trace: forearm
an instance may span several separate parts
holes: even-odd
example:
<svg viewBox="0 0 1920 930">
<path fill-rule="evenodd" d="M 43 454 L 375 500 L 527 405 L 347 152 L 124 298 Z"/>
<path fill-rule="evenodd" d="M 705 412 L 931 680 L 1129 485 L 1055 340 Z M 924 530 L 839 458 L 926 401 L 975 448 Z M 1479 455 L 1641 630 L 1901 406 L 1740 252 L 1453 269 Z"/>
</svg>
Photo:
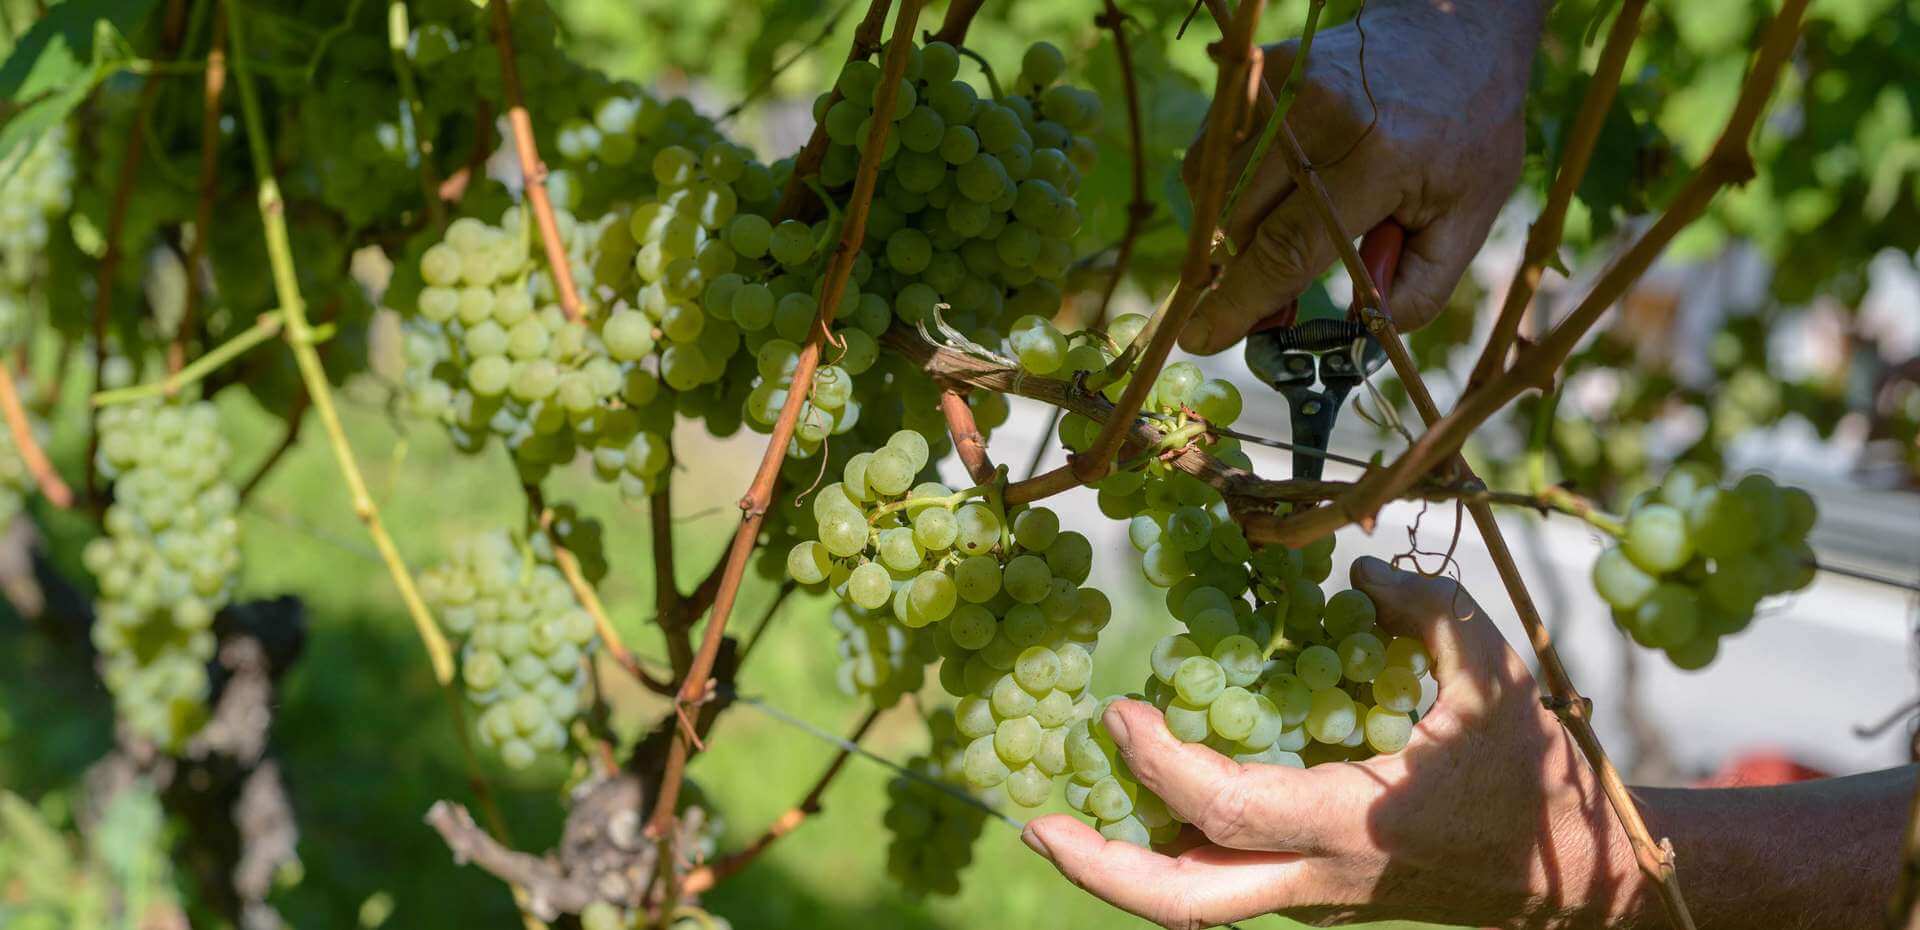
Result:
<svg viewBox="0 0 1920 930">
<path fill-rule="evenodd" d="M 1910 765 L 1878 772 L 1777 787 L 1733 789 L 1635 789 L 1653 836 L 1669 838 L 1675 848 L 1683 893 L 1700 929 L 1767 927 L 1782 930 L 1880 928 L 1895 884 L 1902 838 L 1914 798 L 1920 766 Z M 1606 857 L 1616 879 L 1612 926 L 1662 928 L 1668 925 L 1649 882 L 1639 875 L 1624 835 L 1615 830 Z"/>
</svg>

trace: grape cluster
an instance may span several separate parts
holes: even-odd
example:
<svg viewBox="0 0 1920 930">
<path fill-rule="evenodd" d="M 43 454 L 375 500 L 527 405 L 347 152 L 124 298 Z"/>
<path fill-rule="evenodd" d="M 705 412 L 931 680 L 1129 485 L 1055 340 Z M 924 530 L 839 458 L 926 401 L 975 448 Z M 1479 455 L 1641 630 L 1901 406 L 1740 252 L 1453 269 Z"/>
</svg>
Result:
<svg viewBox="0 0 1920 930">
<path fill-rule="evenodd" d="M 570 321 L 558 306 L 530 251 L 531 224 L 518 209 L 508 211 L 498 227 L 467 216 L 449 224 L 444 240 L 423 252 L 419 268 L 427 286 L 419 294 L 417 319 L 407 344 L 409 367 L 406 378 L 416 406 L 446 422 L 458 448 L 475 452 L 493 435 L 504 440 L 525 480 L 536 481 L 551 467 L 572 461 L 583 449 L 590 453 L 596 475 L 615 483 L 627 499 L 645 498 L 668 463 L 672 405 L 662 402 L 657 376 L 613 348 L 627 345 L 600 320 Z M 591 246 L 606 223 L 583 228 L 563 212 L 557 218 L 582 278 L 592 262 Z M 625 312 L 616 305 L 607 322 Z"/>
<path fill-rule="evenodd" d="M 720 380 L 741 344 L 741 331 L 751 323 L 762 329 L 768 321 L 752 314 L 737 323 L 732 313 L 734 292 L 745 280 L 735 272 L 743 253 L 729 233 L 736 225 L 767 227 L 763 214 L 771 211 L 775 191 L 772 173 L 743 148 L 717 139 L 699 150 L 673 144 L 659 149 L 652 161 L 652 176 L 658 186 L 656 198 L 635 205 L 628 220 L 628 230 L 637 247 L 631 266 L 640 283 L 633 308 L 619 308 L 609 317 L 603 331 L 614 357 L 635 362 L 655 350 L 658 332 L 660 378 L 675 391 L 688 391 Z"/>
<path fill-rule="evenodd" d="M 233 593 L 240 561 L 236 489 L 221 476 L 231 453 L 211 404 L 142 402 L 101 409 L 96 463 L 101 475 L 113 482 L 114 501 L 105 514 L 106 535 L 88 542 L 82 561 L 100 585 L 92 640 L 101 654 L 101 673 L 124 722 L 138 735 L 177 750 L 204 723 L 209 684 L 206 668 L 216 649 L 212 623 Z"/>
<path fill-rule="evenodd" d="M 1084 692 L 1091 672 L 1091 646 L 1111 616 L 1111 603 L 1100 590 L 1079 587 L 1091 569 L 1092 545 L 1081 533 L 1061 531 L 1055 513 L 1033 506 L 1016 512 L 1008 525 L 995 507 L 933 482 L 909 486 L 928 458 L 927 442 L 919 433 L 903 429 L 876 451 L 855 454 L 846 464 L 843 481 L 820 489 L 813 506 L 818 538 L 804 540 L 789 550 L 788 571 L 801 584 L 829 586 L 845 601 L 929 636 L 942 660 L 939 677 L 943 689 L 960 699 L 957 728 L 970 740 L 963 769 L 971 785 L 983 789 L 1005 784 L 1009 798 L 1027 807 L 1042 804 L 1065 766 L 1062 745 L 1067 724 L 1091 709 Z"/>
<path fill-rule="evenodd" d="M 1689 464 L 1672 469 L 1658 490 L 1642 497 L 1630 511 L 1618 541 L 1595 560 L 1592 578 L 1597 592 L 1612 607 L 1615 622 L 1640 645 L 1664 650 L 1675 666 L 1690 670 L 1702 668 L 1716 656 L 1720 638 L 1746 629 L 1761 598 L 1805 588 L 1814 579 L 1816 559 L 1805 539 L 1818 517 L 1814 499 L 1802 489 L 1778 486 L 1765 475 L 1749 474 L 1730 486 L 1720 484 L 1718 475 L 1704 466 Z"/>
<path fill-rule="evenodd" d="M 887 117 L 894 122 L 885 139 L 876 197 L 868 217 L 860 286 L 905 323 L 931 322 L 936 312 L 961 332 L 1002 332 L 1007 319 L 1031 314 L 1052 315 L 1061 304 L 1060 283 L 1073 259 L 1071 240 L 1081 220 L 1073 198 L 1096 150 L 1087 135 L 1100 123 L 1100 104 L 1092 92 L 1057 83 L 1066 65 L 1059 50 L 1043 42 L 1028 49 L 1012 91 L 987 100 L 959 75 L 960 54 L 947 43 L 933 42 L 914 50 Z M 831 93 L 818 97 L 813 112 L 829 138 L 818 178 L 831 195 L 840 196 L 853 185 L 884 75 L 879 65 L 864 59 L 846 64 Z M 792 231 L 795 249 L 775 257 L 788 266 L 804 265 L 803 226 Z"/>
<path fill-rule="evenodd" d="M 986 822 L 986 811 L 912 777 L 896 776 L 887 785 L 888 804 L 883 821 L 891 834 L 887 862 L 888 873 L 909 890 L 923 894 L 952 895 L 959 891 L 959 875 L 971 862 L 973 846 Z M 907 768 L 923 777 L 952 786 L 955 791 L 965 791 L 967 783 L 961 771 L 966 742 L 958 730 L 954 714 L 949 708 L 938 708 L 927 718 L 932 743 L 929 752 L 908 761 Z"/>
<path fill-rule="evenodd" d="M 1140 697 L 1161 709 L 1170 732 L 1183 741 L 1203 744 L 1239 762 L 1301 766 L 1400 751 L 1408 743 L 1423 696 L 1422 678 L 1431 671 L 1431 659 L 1419 639 L 1386 635 L 1375 626 L 1375 606 L 1363 592 L 1348 589 L 1325 600 L 1297 595 L 1256 608 L 1217 589 L 1202 587 L 1191 590 L 1179 612 L 1187 631 L 1163 638 L 1151 652 L 1152 672 Z M 1177 817 L 1128 773 L 1098 718 L 1075 725 L 1067 744 L 1073 772 L 1067 800 L 1096 821 L 1107 838 L 1144 844 L 1167 841 L 1178 829 Z M 1263 645 L 1261 635 L 1272 635 L 1271 645 Z M 1313 609 L 1295 612 L 1301 602 Z"/>
<path fill-rule="evenodd" d="M 62 126 L 29 144 L 19 146 L 0 161 L 0 346 L 12 345 L 25 331 L 31 300 L 30 286 L 44 274 L 51 222 L 70 208 L 75 174 L 68 131 Z"/>
<path fill-rule="evenodd" d="M 835 648 L 840 661 L 837 670 L 837 680 L 842 690 L 849 695 L 866 695 L 876 708 L 892 707 L 903 695 L 917 692 L 923 684 L 925 667 L 938 657 L 931 638 L 891 620 L 887 615 L 842 602 L 830 613 L 830 620 L 839 635 Z"/>
<path fill-rule="evenodd" d="M 420 595 L 434 608 L 448 632 L 463 639 L 460 653 L 461 677 L 471 701 L 483 709 L 475 723 L 481 742 L 496 749 L 508 767 L 523 768 L 533 763 L 539 752 L 557 752 L 567 744 L 567 724 L 582 710 L 586 683 L 583 661 L 592 647 L 595 631 L 591 617 L 580 607 L 559 569 L 537 557 L 531 546 L 523 548 L 505 531 L 463 537 L 452 545 L 447 561 L 420 575 Z"/>
</svg>

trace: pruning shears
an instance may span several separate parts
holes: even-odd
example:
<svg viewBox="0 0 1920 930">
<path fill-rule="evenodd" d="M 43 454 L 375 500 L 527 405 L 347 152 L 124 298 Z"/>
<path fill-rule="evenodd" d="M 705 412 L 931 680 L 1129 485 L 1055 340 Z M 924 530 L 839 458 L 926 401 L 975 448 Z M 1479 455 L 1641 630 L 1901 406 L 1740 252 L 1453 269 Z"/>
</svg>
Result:
<svg viewBox="0 0 1920 930">
<path fill-rule="evenodd" d="M 1299 304 L 1294 300 L 1255 326 L 1245 342 L 1245 361 L 1251 373 L 1285 397 L 1291 412 L 1294 478 L 1321 478 L 1328 445 L 1337 416 L 1347 395 L 1384 364 L 1387 354 L 1360 317 L 1360 302 L 1357 295 L 1345 317 L 1299 320 Z M 1360 256 L 1384 298 L 1400 259 L 1406 230 L 1390 218 L 1370 230 L 1361 240 Z"/>
</svg>

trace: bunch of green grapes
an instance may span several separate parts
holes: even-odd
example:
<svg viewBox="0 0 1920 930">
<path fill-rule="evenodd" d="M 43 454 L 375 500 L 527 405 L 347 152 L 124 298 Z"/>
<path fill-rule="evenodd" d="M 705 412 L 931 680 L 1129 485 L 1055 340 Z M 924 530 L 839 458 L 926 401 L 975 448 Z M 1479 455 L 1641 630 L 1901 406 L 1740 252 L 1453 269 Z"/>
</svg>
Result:
<svg viewBox="0 0 1920 930">
<path fill-rule="evenodd" d="M 449 633 L 460 639 L 460 674 L 470 700 L 483 709 L 476 719 L 476 731 L 482 743 L 496 749 L 505 765 L 518 769 L 532 764 L 540 753 L 558 752 L 568 744 L 567 726 L 585 705 L 586 674 L 582 668 L 596 637 L 593 620 L 578 604 L 562 573 L 505 532 L 488 532 L 455 540 L 446 561 L 420 575 L 420 591 Z"/>
<path fill-rule="evenodd" d="M 1080 587 L 1091 569 L 1092 546 L 1082 534 L 1060 531 L 1057 515 L 1041 507 L 1026 507 L 1004 522 L 997 508 L 932 482 L 909 486 L 928 456 L 925 438 L 903 429 L 878 450 L 854 454 L 845 465 L 843 481 L 820 489 L 813 502 L 817 536 L 794 545 L 788 556 L 789 574 L 801 584 L 830 586 L 842 599 L 870 611 L 886 610 L 893 620 L 910 630 L 928 629 L 941 657 L 940 680 L 943 689 L 960 698 L 959 731 L 970 739 L 964 768 L 971 784 L 980 789 L 1006 784 L 1008 796 L 1025 807 L 1043 803 L 1064 763 L 1060 750 L 1066 724 L 1089 709 L 1084 691 L 1091 672 L 1091 646 L 1111 616 L 1111 603 L 1101 591 Z"/>
<path fill-rule="evenodd" d="M 939 657 L 929 636 L 890 620 L 887 616 L 842 601 L 830 614 L 830 621 L 840 636 L 835 646 L 840 663 L 837 669 L 837 680 L 842 690 L 849 695 L 866 695 L 876 707 L 892 707 L 903 695 L 917 692 L 923 684 L 925 667 Z"/>
<path fill-rule="evenodd" d="M 581 930 L 642 930 L 660 925 L 644 908 L 627 909 L 604 900 L 589 903 L 579 914 Z M 692 905 L 683 903 L 676 906 L 667 925 L 668 930 L 732 930 L 732 924 L 726 918 Z"/>
<path fill-rule="evenodd" d="M 1597 592 L 1613 609 L 1615 622 L 1642 646 L 1664 650 L 1675 665 L 1688 670 L 1703 668 L 1716 656 L 1720 637 L 1745 630 L 1762 598 L 1798 590 L 1812 583 L 1818 563 L 1805 538 L 1817 520 L 1815 500 L 1802 489 L 1778 486 L 1765 475 L 1750 474 L 1731 485 L 1721 485 L 1719 474 L 1693 462 L 1671 470 L 1658 490 L 1642 497 L 1630 511 L 1616 545 L 1610 547 L 1595 561 L 1592 577 Z"/>
<path fill-rule="evenodd" d="M 766 225 L 763 215 L 773 209 L 774 188 L 771 173 L 744 148 L 719 139 L 698 150 L 673 144 L 659 149 L 650 163 L 657 196 L 633 207 L 627 226 L 636 248 L 631 267 L 639 282 L 633 308 L 617 311 L 607 322 L 608 343 L 623 357 L 636 359 L 652 352 L 659 341 L 659 375 L 673 390 L 684 392 L 721 380 L 741 344 L 742 325 L 731 314 L 734 292 L 744 280 L 736 271 L 742 256 L 725 233 L 734 223 Z"/>
<path fill-rule="evenodd" d="M 1058 49 L 1041 42 L 1024 55 L 1021 74 L 1008 93 L 984 99 L 971 83 L 958 79 L 960 55 L 952 46 L 935 41 L 913 51 L 902 83 L 896 88 L 889 131 L 863 251 L 872 269 L 860 282 L 908 325 L 931 321 L 936 311 L 961 332 L 983 334 L 1001 332 L 1009 319 L 1030 314 L 1050 316 L 1061 306 L 1060 284 L 1073 259 L 1071 240 L 1081 221 L 1074 197 L 1096 149 L 1089 135 L 1100 123 L 1100 102 L 1091 92 L 1057 83 L 1066 63 Z M 853 184 L 883 75 L 879 64 L 863 59 L 845 65 L 832 92 L 816 99 L 814 116 L 830 138 L 818 178 L 831 195 L 842 196 Z"/>
<path fill-rule="evenodd" d="M 600 479 L 614 482 L 629 501 L 646 497 L 668 464 L 672 406 L 654 373 L 639 364 L 641 356 L 618 328 L 609 334 L 607 326 L 627 312 L 617 304 L 604 316 L 591 304 L 586 320 L 569 320 L 556 304 L 539 302 L 547 289 L 531 252 L 532 226 L 519 210 L 509 210 L 498 227 L 466 216 L 449 224 L 444 240 L 423 252 L 419 267 L 425 283 L 407 344 L 407 385 L 416 407 L 446 423 L 457 447 L 475 452 L 491 437 L 499 437 L 512 453 L 524 480 L 537 481 L 550 469 L 587 452 Z M 607 231 L 606 224 L 584 228 L 560 213 L 561 234 L 578 247 L 571 253 L 582 270 L 592 262 L 591 243 Z"/>
<path fill-rule="evenodd" d="M 221 475 L 232 451 L 220 432 L 212 404 L 141 402 L 104 408 L 99 414 L 100 441 L 95 461 L 101 475 L 111 481 L 114 500 L 104 516 L 105 535 L 87 543 L 82 560 L 99 585 L 92 639 L 101 654 L 101 673 L 123 721 L 135 733 L 170 749 L 179 749 L 204 723 L 209 689 L 207 666 L 215 651 L 214 617 L 231 599 L 240 562 L 236 489 Z"/>
<path fill-rule="evenodd" d="M 1416 638 L 1389 636 L 1375 626 L 1375 606 L 1362 591 L 1341 591 L 1312 611 L 1299 612 L 1278 601 L 1255 608 L 1215 588 L 1194 588 L 1181 612 L 1187 631 L 1161 639 L 1151 652 L 1152 673 L 1139 697 L 1161 709 L 1170 732 L 1183 741 L 1202 744 L 1239 762 L 1301 767 L 1401 751 L 1409 741 L 1423 698 L 1423 678 L 1431 672 L 1431 658 Z M 1143 844 L 1165 842 L 1178 830 L 1178 818 L 1126 771 L 1098 718 L 1076 726 L 1067 739 L 1073 773 L 1068 786 L 1068 802 L 1094 819 L 1107 838 Z"/>
<path fill-rule="evenodd" d="M 12 345 L 24 335 L 32 307 L 31 286 L 44 275 L 46 267 L 46 253 L 52 223 L 71 207 L 75 169 L 73 165 L 69 131 L 63 125 L 29 144 L 18 146 L 0 162 L 0 347 Z"/>
<path fill-rule="evenodd" d="M 891 834 L 887 862 L 888 873 L 912 892 L 950 896 L 959 892 L 960 873 L 971 863 L 973 847 L 987 819 L 985 811 L 949 793 L 932 787 L 917 779 L 896 775 L 887 786 L 888 804 L 883 821 Z M 939 707 L 927 719 L 932 744 L 928 752 L 909 761 L 907 767 L 914 772 L 963 792 L 968 785 L 961 771 L 966 740 L 959 734 L 953 710 Z"/>
</svg>

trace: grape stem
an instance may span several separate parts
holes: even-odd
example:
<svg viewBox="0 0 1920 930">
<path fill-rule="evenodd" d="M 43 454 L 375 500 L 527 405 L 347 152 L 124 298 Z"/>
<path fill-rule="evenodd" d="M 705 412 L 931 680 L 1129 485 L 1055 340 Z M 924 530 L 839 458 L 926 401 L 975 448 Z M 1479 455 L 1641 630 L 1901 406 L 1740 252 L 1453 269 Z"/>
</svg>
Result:
<svg viewBox="0 0 1920 930">
<path fill-rule="evenodd" d="M 983 56 L 964 46 L 956 44 L 955 49 L 959 54 L 972 60 L 979 66 L 988 85 L 993 99 L 998 102 L 1004 99 L 1004 95 L 990 64 Z"/>
<path fill-rule="evenodd" d="M 977 497 L 985 497 L 991 500 L 993 495 L 992 484 L 960 490 L 943 496 L 908 498 L 886 504 L 873 510 L 869 515 L 869 524 L 873 524 L 888 514 L 912 509 L 938 506 L 951 510 L 968 500 Z"/>
<path fill-rule="evenodd" d="M 90 399 L 92 406 L 96 408 L 163 396 L 171 397 L 184 387 L 197 383 L 227 363 L 280 335 L 285 325 L 285 313 L 277 309 L 260 314 L 253 324 L 218 346 L 161 379 L 143 384 L 96 392 Z"/>
<path fill-rule="evenodd" d="M 1601 51 L 1579 109 L 1571 125 L 1558 167 L 1539 217 L 1530 225 L 1521 263 L 1516 268 L 1488 340 L 1468 379 L 1468 391 L 1477 389 L 1501 373 L 1547 264 L 1555 260 L 1571 201 L 1586 172 L 1602 128 L 1616 94 L 1631 47 L 1635 42 L 1646 0 L 1624 0 Z"/>
<path fill-rule="evenodd" d="M 1128 204 L 1126 225 L 1116 247 L 1114 263 L 1104 287 L 1094 320 L 1096 324 L 1105 320 L 1112 300 L 1130 264 L 1135 244 L 1146 223 L 1154 215 L 1154 208 L 1146 193 L 1146 159 L 1139 94 L 1130 45 L 1125 28 L 1128 19 L 1113 0 L 1105 0 L 1103 12 L 1095 17 L 1095 25 L 1108 29 L 1112 35 L 1127 110 L 1130 157 L 1130 199 Z"/>
<path fill-rule="evenodd" d="M 807 392 L 790 391 L 772 430 L 756 476 L 740 503 L 743 516 L 729 548 L 706 628 L 692 664 L 678 684 L 676 714 L 707 699 L 714 683 L 709 682 L 748 561 L 759 543 L 758 537 Z M 811 384 L 836 309 L 842 297 L 865 236 L 868 215 L 877 185 L 880 162 L 892 120 L 872 119 L 848 202 L 843 236 L 826 264 L 816 318 L 794 368 L 792 384 Z M 883 60 L 881 84 L 875 94 L 874 113 L 890 114 L 911 53 L 922 0 L 902 0 Z M 647 827 L 649 835 L 664 840 L 670 836 L 693 736 L 685 727 L 675 730 Z M 802 169 L 796 164 L 796 180 Z"/>
<path fill-rule="evenodd" d="M 846 744 L 841 747 L 820 775 L 797 804 L 777 817 L 753 840 L 740 849 L 692 871 L 681 881 L 682 894 L 697 894 L 707 891 L 719 882 L 739 872 L 762 854 L 775 842 L 798 828 L 822 810 L 824 794 L 842 770 L 860 742 L 878 719 L 883 709 L 875 706 L 867 712 L 845 739 Z"/>
<path fill-rule="evenodd" d="M 584 313 L 565 246 L 561 241 L 554 211 L 545 183 L 547 169 L 539 154 L 530 117 L 522 96 L 512 40 L 512 26 L 506 0 L 489 0 L 493 37 L 500 63 L 502 84 L 508 106 L 507 114 L 527 198 L 537 223 L 561 308 L 569 320 L 581 321 Z"/>
<path fill-rule="evenodd" d="M 1071 457 L 1072 474 L 1084 485 L 1104 477 L 1112 469 L 1138 413 L 1173 348 L 1174 341 L 1186 325 L 1216 273 L 1212 258 L 1212 247 L 1225 189 L 1233 133 L 1253 104 L 1249 89 L 1266 85 L 1248 79 L 1253 65 L 1254 36 L 1264 5 L 1260 0 L 1241 0 L 1229 18 L 1222 18 L 1223 40 L 1212 47 L 1218 66 L 1212 109 L 1199 149 L 1199 176 L 1193 187 L 1195 221 L 1190 228 L 1178 283 L 1164 306 L 1134 340 L 1142 346 L 1138 366 L 1118 402 L 1114 416 L 1106 422 L 1088 452 Z"/>
</svg>

